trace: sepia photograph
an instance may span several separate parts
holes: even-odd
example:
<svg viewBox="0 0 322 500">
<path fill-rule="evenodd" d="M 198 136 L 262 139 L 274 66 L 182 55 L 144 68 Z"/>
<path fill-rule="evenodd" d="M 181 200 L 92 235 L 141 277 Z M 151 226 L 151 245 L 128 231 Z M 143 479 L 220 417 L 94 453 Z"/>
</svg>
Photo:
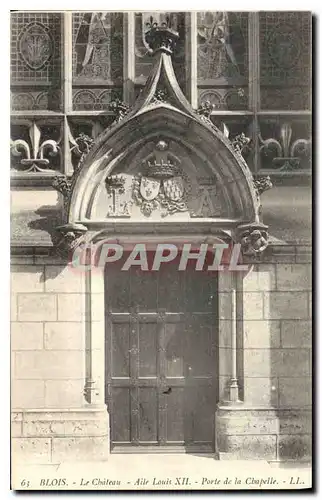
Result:
<svg viewBox="0 0 322 500">
<path fill-rule="evenodd" d="M 10 135 L 11 387 L 11 490 L 295 490 L 312 488 L 312 219 L 312 12 L 301 10 L 242 10 L 217 11 L 11 10 L 10 15 Z"/>
</svg>

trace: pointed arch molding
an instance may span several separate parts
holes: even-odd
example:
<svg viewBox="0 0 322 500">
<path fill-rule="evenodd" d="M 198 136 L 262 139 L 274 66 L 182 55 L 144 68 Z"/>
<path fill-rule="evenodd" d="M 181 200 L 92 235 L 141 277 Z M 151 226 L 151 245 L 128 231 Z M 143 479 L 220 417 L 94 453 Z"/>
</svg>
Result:
<svg viewBox="0 0 322 500">
<path fill-rule="evenodd" d="M 201 223 L 208 223 L 212 228 L 228 232 L 232 237 L 235 233 L 248 253 L 257 253 L 267 247 L 267 228 L 259 220 L 260 203 L 252 175 L 240 152 L 235 149 L 225 135 L 214 126 L 202 107 L 199 111 L 193 110 L 180 88 L 173 71 L 169 41 L 174 32 L 163 27 L 155 33 L 156 38 L 161 40 L 161 46 L 155 50 L 155 63 L 147 82 L 132 109 L 121 113 L 112 126 L 100 135 L 75 174 L 71 183 L 67 183 L 66 224 L 59 229 L 74 246 L 81 240 L 85 231 L 95 229 L 101 231 L 117 223 L 119 228 L 124 223 L 133 222 L 148 226 L 150 222 L 167 222 L 167 227 L 177 227 L 178 222 L 194 222 L 190 229 Z"/>
<path fill-rule="evenodd" d="M 85 161 L 72 193 L 68 218 L 68 222 L 89 222 L 95 220 L 93 206 L 97 193 L 103 190 L 106 179 L 116 173 L 120 174 L 129 172 L 135 165 L 140 171 L 140 151 L 147 145 L 164 141 L 169 145 L 169 154 L 172 147 L 185 153 L 188 158 L 192 157 L 196 160 L 193 165 L 196 169 L 200 168 L 200 172 L 195 172 L 196 183 L 201 178 L 207 178 L 210 185 L 212 177 L 217 198 L 221 194 L 225 200 L 226 206 L 222 208 L 223 218 L 234 220 L 238 222 L 252 222 L 256 220 L 257 212 L 256 194 L 252 185 L 252 179 L 247 167 L 242 160 L 236 156 L 219 131 L 212 130 L 197 119 L 186 114 L 167 104 L 161 104 L 154 106 L 150 106 L 122 123 L 114 130 L 104 133 Z M 210 214 L 217 219 L 221 219 L 221 214 Z M 184 159 L 180 164 L 185 171 Z M 158 215 L 152 213 L 151 217 Z"/>
</svg>

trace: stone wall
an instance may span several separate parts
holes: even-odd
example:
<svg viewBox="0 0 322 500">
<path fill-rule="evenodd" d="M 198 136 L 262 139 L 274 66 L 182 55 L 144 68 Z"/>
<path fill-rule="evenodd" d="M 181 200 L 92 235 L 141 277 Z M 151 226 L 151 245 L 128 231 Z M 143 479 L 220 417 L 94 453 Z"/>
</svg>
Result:
<svg viewBox="0 0 322 500">
<path fill-rule="evenodd" d="M 109 427 L 106 409 L 93 407 L 87 404 L 84 395 L 86 368 L 85 318 L 86 319 L 84 276 L 73 271 L 58 258 L 43 256 L 12 256 L 11 281 L 11 349 L 12 353 L 11 372 L 12 379 L 11 388 L 13 459 L 18 461 L 29 460 L 37 463 L 58 462 L 62 460 L 95 459 L 105 459 L 109 454 L 108 431 Z"/>
<path fill-rule="evenodd" d="M 297 247 L 281 245 L 267 251 L 264 256 L 264 262 L 254 266 L 253 271 L 239 284 L 239 293 L 243 295 L 242 308 L 238 311 L 239 323 L 239 339 L 237 351 L 240 391 L 244 403 L 242 407 L 229 408 L 221 407 L 217 414 L 217 446 L 222 458 L 261 456 L 272 460 L 309 459 L 311 452 L 311 404 L 312 372 L 311 275 L 311 247 Z"/>
<path fill-rule="evenodd" d="M 11 340 L 12 358 L 12 383 L 11 387 L 13 418 L 12 430 L 14 457 L 23 460 L 29 455 L 33 461 L 57 462 L 61 460 L 85 459 L 101 459 L 109 455 L 108 431 L 109 427 L 107 409 L 87 404 L 84 395 L 87 356 L 85 330 L 87 318 L 84 276 L 69 269 L 59 258 L 37 254 L 12 256 L 11 300 L 12 312 Z M 310 456 L 311 438 L 311 247 L 280 246 L 266 250 L 264 262 L 256 265 L 251 273 L 238 286 L 237 293 L 241 306 L 237 311 L 237 348 L 238 378 L 242 403 L 238 408 L 222 407 L 217 413 L 217 448 L 221 458 L 263 458 L 273 460 L 306 459 Z M 224 346 L 219 346 L 220 382 L 222 386 L 219 397 L 225 398 L 231 367 L 228 357 L 220 352 L 226 350 Z M 229 312 L 221 320 L 229 323 Z M 230 294 L 228 290 L 218 290 L 222 294 Z"/>
</svg>

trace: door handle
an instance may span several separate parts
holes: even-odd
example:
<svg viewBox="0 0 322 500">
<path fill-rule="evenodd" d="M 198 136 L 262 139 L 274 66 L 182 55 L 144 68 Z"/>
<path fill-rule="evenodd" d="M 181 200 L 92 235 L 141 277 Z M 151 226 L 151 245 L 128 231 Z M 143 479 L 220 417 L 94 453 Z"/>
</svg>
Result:
<svg viewBox="0 0 322 500">
<path fill-rule="evenodd" d="M 172 390 L 171 386 L 170 388 L 169 386 L 165 391 L 161 392 L 166 395 L 167 395 L 171 394 Z"/>
</svg>

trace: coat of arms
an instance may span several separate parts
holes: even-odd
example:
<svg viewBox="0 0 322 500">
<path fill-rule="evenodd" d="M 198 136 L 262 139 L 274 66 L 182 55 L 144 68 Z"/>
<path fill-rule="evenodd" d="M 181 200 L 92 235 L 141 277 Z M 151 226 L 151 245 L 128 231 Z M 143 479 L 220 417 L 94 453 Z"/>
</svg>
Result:
<svg viewBox="0 0 322 500">
<path fill-rule="evenodd" d="M 161 139 L 156 145 L 154 153 L 149 156 L 143 164 L 144 172 L 135 177 L 133 183 L 133 196 L 135 201 L 140 207 L 143 214 L 149 217 L 154 210 L 161 209 L 161 213 L 163 217 L 167 215 L 188 210 L 186 201 L 189 185 L 188 178 L 178 165 L 179 161 L 173 161 L 174 156 L 167 152 L 168 148 L 168 144 Z"/>
</svg>

